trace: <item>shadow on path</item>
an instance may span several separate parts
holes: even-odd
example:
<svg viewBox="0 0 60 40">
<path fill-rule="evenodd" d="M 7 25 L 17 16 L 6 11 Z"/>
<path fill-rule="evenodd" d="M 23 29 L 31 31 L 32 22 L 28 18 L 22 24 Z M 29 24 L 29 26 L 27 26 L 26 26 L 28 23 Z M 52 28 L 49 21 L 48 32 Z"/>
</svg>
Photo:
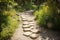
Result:
<svg viewBox="0 0 60 40">
<path fill-rule="evenodd" d="M 41 31 L 40 35 L 42 38 L 42 40 L 60 40 L 60 32 L 55 31 L 47 29 L 46 29 L 43 27 L 41 27 Z"/>
</svg>

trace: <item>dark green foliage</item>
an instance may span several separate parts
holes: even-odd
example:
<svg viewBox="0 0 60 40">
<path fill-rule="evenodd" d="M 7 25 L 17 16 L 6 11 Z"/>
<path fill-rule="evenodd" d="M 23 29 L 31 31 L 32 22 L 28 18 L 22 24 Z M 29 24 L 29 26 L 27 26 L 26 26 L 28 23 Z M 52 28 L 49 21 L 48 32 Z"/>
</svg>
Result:
<svg viewBox="0 0 60 40">
<path fill-rule="evenodd" d="M 18 26 L 18 20 L 17 22 L 18 19 L 18 15 L 17 17 L 16 12 L 14 8 L 13 9 L 14 4 L 13 6 L 14 1 L 13 3 L 9 2 L 0 2 L 0 40 L 6 40 L 10 39 L 10 38 L 13 34 L 15 30 Z"/>
<path fill-rule="evenodd" d="M 34 4 L 34 0 L 14 0 L 18 5 L 14 7 L 15 9 L 21 12 L 22 11 L 31 10 L 35 9 L 34 10 L 38 7 L 35 5 Z"/>
<path fill-rule="evenodd" d="M 7 16 L 6 15 L 2 15 L 0 12 L 0 31 L 1 33 L 3 26 L 4 28 L 6 24 L 7 26 L 7 18 L 6 20 Z M 4 24 L 5 24 L 5 25 L 4 26 Z"/>
<path fill-rule="evenodd" d="M 54 5 L 50 6 L 42 4 L 44 5 L 40 6 L 40 9 L 36 11 L 35 12 L 34 14 L 36 18 L 38 24 L 41 26 L 47 27 L 47 23 L 51 22 L 53 25 L 53 27 L 51 28 L 56 29 L 60 29 L 60 15 L 59 15 L 57 10 L 58 10 L 56 6 Z"/>
</svg>

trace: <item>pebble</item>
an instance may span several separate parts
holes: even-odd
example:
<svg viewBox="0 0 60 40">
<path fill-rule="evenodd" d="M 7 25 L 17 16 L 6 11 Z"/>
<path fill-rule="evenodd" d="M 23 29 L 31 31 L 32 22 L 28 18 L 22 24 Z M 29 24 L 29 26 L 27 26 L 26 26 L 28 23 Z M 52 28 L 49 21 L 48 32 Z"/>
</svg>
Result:
<svg viewBox="0 0 60 40">
<path fill-rule="evenodd" d="M 30 26 L 34 26 L 34 24 L 29 24 Z"/>
<path fill-rule="evenodd" d="M 36 34 L 34 34 L 34 33 L 30 35 L 30 38 L 35 39 L 40 35 Z"/>
<path fill-rule="evenodd" d="M 22 21 L 27 21 L 27 19 L 22 19 Z"/>
<path fill-rule="evenodd" d="M 31 31 L 31 28 L 23 28 L 24 31 Z"/>
<path fill-rule="evenodd" d="M 26 28 L 30 28 L 32 26 L 28 25 L 24 25 L 21 27 Z"/>
<path fill-rule="evenodd" d="M 29 22 L 29 24 L 34 24 L 34 22 Z"/>
<path fill-rule="evenodd" d="M 35 33 L 39 33 L 39 29 L 32 29 L 31 32 Z"/>
<path fill-rule="evenodd" d="M 26 18 L 25 15 L 21 15 L 23 14 L 19 15 L 23 18 Z"/>
<path fill-rule="evenodd" d="M 26 21 L 32 22 L 32 20 L 28 20 Z"/>
<path fill-rule="evenodd" d="M 34 20 L 31 18 L 27 18 L 27 21 L 32 22 Z"/>
<path fill-rule="evenodd" d="M 24 32 L 23 35 L 28 36 L 32 34 L 31 32 Z"/>
<path fill-rule="evenodd" d="M 32 29 L 30 30 L 34 29 L 34 26 L 29 27 Z"/>
<path fill-rule="evenodd" d="M 25 22 L 24 20 L 23 25 L 28 25 L 30 23 L 26 21 Z"/>
</svg>

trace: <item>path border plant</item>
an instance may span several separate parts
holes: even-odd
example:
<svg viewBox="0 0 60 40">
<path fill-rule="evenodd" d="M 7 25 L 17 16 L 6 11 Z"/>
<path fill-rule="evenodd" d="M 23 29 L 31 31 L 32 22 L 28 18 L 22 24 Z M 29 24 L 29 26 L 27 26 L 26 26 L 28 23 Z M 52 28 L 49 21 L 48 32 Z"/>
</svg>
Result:
<svg viewBox="0 0 60 40">
<path fill-rule="evenodd" d="M 49 5 L 46 3 L 48 2 L 44 3 L 40 5 L 40 9 L 35 11 L 34 14 L 36 18 L 36 20 L 38 24 L 38 25 L 50 28 L 54 29 L 58 29 L 56 30 L 60 29 L 59 25 L 60 27 L 59 23 L 60 25 L 60 21 L 59 17 L 60 17 L 58 13 L 58 9 L 56 5 L 54 4 L 56 3 L 53 3 Z M 51 27 L 48 27 L 48 23 L 50 26 Z"/>
<path fill-rule="evenodd" d="M 10 38 L 13 34 L 15 30 L 18 26 L 19 22 L 18 21 L 18 16 L 15 14 L 17 13 L 15 9 L 14 10 L 13 6 L 8 4 L 8 2 L 0 2 L 0 40 L 6 40 L 10 39 Z M 10 6 L 11 6 L 11 7 L 10 8 Z"/>
</svg>

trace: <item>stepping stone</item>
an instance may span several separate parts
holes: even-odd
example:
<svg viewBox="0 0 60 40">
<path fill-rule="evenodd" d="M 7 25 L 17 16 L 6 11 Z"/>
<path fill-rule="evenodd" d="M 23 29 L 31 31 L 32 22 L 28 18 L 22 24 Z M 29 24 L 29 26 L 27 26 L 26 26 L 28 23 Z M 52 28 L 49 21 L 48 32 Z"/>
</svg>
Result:
<svg viewBox="0 0 60 40">
<path fill-rule="evenodd" d="M 34 22 L 29 22 L 29 24 L 34 24 Z"/>
<path fill-rule="evenodd" d="M 39 33 L 39 29 L 32 29 L 31 32 L 34 33 Z"/>
<path fill-rule="evenodd" d="M 30 38 L 35 39 L 39 36 L 39 34 L 35 34 L 33 32 L 30 36 Z"/>
<path fill-rule="evenodd" d="M 24 25 L 21 27 L 26 28 L 30 28 L 32 26 L 28 25 Z"/>
<path fill-rule="evenodd" d="M 32 32 L 24 32 L 23 35 L 28 36 L 32 34 Z"/>
<path fill-rule="evenodd" d="M 25 18 L 23 19 L 21 20 L 23 21 L 27 21 L 27 19 Z"/>
<path fill-rule="evenodd" d="M 29 24 L 30 26 L 34 26 L 34 24 Z"/>
<path fill-rule="evenodd" d="M 29 24 L 26 20 L 25 22 L 24 20 L 23 25 L 28 25 Z"/>
<path fill-rule="evenodd" d="M 20 14 L 21 17 L 22 15 L 22 17 L 26 15 L 24 14 Z"/>
<path fill-rule="evenodd" d="M 29 27 L 32 29 L 30 30 L 34 29 L 34 26 Z"/>
<path fill-rule="evenodd" d="M 23 28 L 23 31 L 31 31 L 31 28 Z"/>
<path fill-rule="evenodd" d="M 29 13 L 24 13 L 27 15 L 29 15 Z"/>
<path fill-rule="evenodd" d="M 28 20 L 26 21 L 32 22 L 32 20 Z"/>
<path fill-rule="evenodd" d="M 34 20 L 31 18 L 27 18 L 28 21 L 31 22 Z"/>
<path fill-rule="evenodd" d="M 22 15 L 22 19 L 25 19 L 27 17 L 23 16 Z"/>
</svg>

